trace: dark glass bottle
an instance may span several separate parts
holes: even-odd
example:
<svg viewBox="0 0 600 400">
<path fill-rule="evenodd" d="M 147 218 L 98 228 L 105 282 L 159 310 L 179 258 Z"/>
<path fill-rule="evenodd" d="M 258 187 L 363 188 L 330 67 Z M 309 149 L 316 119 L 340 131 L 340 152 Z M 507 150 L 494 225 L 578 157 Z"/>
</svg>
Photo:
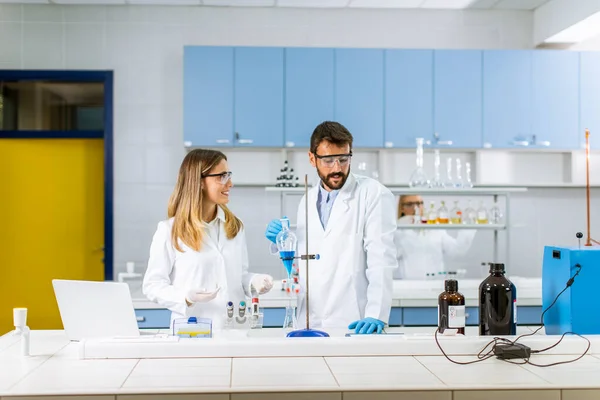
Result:
<svg viewBox="0 0 600 400">
<path fill-rule="evenodd" d="M 516 335 L 516 324 L 517 320 L 516 301 L 517 296 L 515 285 L 505 277 L 505 266 L 501 263 L 490 263 L 490 276 L 485 279 L 480 285 L 479 290 L 479 331 L 480 335 Z"/>
<path fill-rule="evenodd" d="M 442 335 L 446 329 L 457 329 L 457 333 L 464 335 L 465 331 L 466 316 L 465 315 L 465 299 L 463 295 L 458 292 L 458 281 L 450 279 L 445 281 L 445 291 L 440 294 L 438 298 L 438 330 Z"/>
</svg>

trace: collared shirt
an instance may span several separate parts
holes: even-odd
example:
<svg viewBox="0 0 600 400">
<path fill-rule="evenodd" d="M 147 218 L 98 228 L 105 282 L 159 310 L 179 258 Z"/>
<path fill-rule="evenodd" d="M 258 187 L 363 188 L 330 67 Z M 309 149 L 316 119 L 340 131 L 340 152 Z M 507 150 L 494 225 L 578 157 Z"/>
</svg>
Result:
<svg viewBox="0 0 600 400">
<path fill-rule="evenodd" d="M 319 216 L 324 230 L 326 228 L 331 212 L 334 202 L 340 190 L 333 190 L 329 192 L 323 188 L 322 182 L 319 185 L 319 193 L 317 201 L 317 207 Z"/>
<path fill-rule="evenodd" d="M 219 240 L 221 232 L 220 231 L 220 226 L 221 220 L 224 224 L 225 220 L 225 215 L 223 210 L 217 205 L 217 214 L 215 218 L 210 222 L 204 222 L 205 227 L 205 231 L 210 239 L 214 242 L 218 249 Z"/>
</svg>

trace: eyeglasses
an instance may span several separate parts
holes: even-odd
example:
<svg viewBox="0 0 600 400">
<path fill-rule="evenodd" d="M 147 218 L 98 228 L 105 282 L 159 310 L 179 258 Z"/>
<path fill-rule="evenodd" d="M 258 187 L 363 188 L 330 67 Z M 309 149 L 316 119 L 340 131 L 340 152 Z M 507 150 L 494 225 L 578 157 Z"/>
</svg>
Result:
<svg viewBox="0 0 600 400">
<path fill-rule="evenodd" d="M 414 202 L 407 202 L 402 204 L 403 207 L 418 207 L 423 206 L 424 202 L 422 201 L 418 201 Z"/>
<path fill-rule="evenodd" d="M 227 171 L 222 173 L 216 174 L 207 174 L 203 176 L 203 178 L 208 177 L 220 177 L 220 183 L 224 185 L 225 184 L 231 179 L 232 173 L 231 171 Z"/>
<path fill-rule="evenodd" d="M 321 160 L 321 162 L 324 166 L 329 168 L 334 166 L 336 161 L 339 163 L 340 167 L 347 166 L 350 162 L 352 156 L 352 152 L 346 154 L 339 154 L 335 155 L 321 156 L 315 153 L 313 153 L 317 159 Z"/>
</svg>

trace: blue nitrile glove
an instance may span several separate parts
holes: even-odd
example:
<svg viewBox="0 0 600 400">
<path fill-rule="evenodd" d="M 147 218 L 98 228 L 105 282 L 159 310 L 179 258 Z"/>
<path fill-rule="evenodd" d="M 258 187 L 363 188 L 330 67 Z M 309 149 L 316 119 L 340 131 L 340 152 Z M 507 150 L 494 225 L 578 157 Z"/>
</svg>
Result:
<svg viewBox="0 0 600 400">
<path fill-rule="evenodd" d="M 282 229 L 282 225 L 280 219 L 273 219 L 268 225 L 265 234 L 266 238 L 272 242 L 272 243 L 276 243 L 276 239 L 277 235 Z M 283 217 L 286 218 L 288 217 Z"/>
<path fill-rule="evenodd" d="M 374 318 L 368 317 L 361 320 L 355 321 L 351 323 L 348 327 L 350 329 L 355 329 L 355 333 L 360 334 L 370 334 L 375 333 L 380 334 L 384 328 L 385 324 L 381 321 Z"/>
</svg>

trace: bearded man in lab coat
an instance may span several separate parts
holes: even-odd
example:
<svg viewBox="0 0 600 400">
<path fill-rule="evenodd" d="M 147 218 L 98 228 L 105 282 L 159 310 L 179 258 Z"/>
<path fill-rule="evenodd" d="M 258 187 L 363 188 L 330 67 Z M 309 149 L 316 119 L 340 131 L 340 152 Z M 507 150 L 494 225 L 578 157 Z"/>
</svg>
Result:
<svg viewBox="0 0 600 400">
<path fill-rule="evenodd" d="M 391 191 L 375 180 L 368 177 L 356 175 L 350 172 L 353 136 L 341 123 L 326 121 L 317 126 L 311 137 L 309 156 L 310 164 L 315 167 L 320 178 L 320 183 L 308 191 L 308 199 L 304 195 L 298 208 L 297 221 L 298 255 L 304 254 L 306 247 L 305 204 L 308 200 L 309 254 L 320 254 L 319 260 L 310 260 L 310 315 L 311 327 L 334 328 L 347 327 L 360 334 L 381 333 L 388 321 L 391 308 L 392 296 L 393 273 L 397 266 L 394 234 L 396 230 L 395 209 L 395 199 Z M 282 230 L 279 218 L 269 222 L 265 236 L 275 244 L 277 234 Z M 306 313 L 304 298 L 299 300 L 298 321 L 304 321 Z M 301 284 L 305 287 L 305 262 L 298 261 Z"/>
</svg>

